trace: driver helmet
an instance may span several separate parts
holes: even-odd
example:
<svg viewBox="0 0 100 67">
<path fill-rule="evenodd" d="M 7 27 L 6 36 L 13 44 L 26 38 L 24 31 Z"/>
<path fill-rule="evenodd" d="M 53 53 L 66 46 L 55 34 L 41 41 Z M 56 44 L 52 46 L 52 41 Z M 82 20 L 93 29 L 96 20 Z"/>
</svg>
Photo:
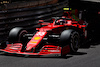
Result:
<svg viewBox="0 0 100 67">
<path fill-rule="evenodd" d="M 58 25 L 62 25 L 67 22 L 63 19 L 59 19 L 61 20 L 57 20 L 56 23 Z"/>
<path fill-rule="evenodd" d="M 62 16 L 63 19 L 66 19 L 66 16 Z"/>
</svg>

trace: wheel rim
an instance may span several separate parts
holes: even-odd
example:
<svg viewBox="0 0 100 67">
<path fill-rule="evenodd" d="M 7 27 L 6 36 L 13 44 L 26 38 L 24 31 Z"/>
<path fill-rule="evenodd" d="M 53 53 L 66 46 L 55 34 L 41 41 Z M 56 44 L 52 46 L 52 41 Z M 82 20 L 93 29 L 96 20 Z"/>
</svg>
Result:
<svg viewBox="0 0 100 67">
<path fill-rule="evenodd" d="M 19 38 L 18 41 L 21 42 L 19 41 L 23 40 L 23 35 L 27 33 L 27 32 L 28 31 L 24 30 L 20 32 L 22 33 L 19 34 Z"/>
<path fill-rule="evenodd" d="M 76 52 L 78 50 L 79 46 L 79 40 L 78 35 L 76 35 L 72 38 L 71 42 L 72 40 L 71 44 L 72 50 Z"/>
</svg>

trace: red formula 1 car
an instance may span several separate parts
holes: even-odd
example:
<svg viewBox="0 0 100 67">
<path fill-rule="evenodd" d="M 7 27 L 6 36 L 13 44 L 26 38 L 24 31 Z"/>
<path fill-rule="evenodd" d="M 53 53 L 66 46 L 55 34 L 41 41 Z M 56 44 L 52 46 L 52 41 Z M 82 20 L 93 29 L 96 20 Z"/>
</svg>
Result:
<svg viewBox="0 0 100 67">
<path fill-rule="evenodd" d="M 84 21 L 81 20 L 77 21 L 71 17 L 70 18 L 63 16 L 61 17 L 54 17 L 53 22 L 51 23 L 46 23 L 48 22 L 39 21 L 42 23 L 38 23 L 42 26 L 40 28 L 36 28 L 36 32 L 34 32 L 31 34 L 30 35 L 27 31 L 20 27 L 13 28 L 10 32 L 9 35 L 9 44 L 6 44 L 6 46 L 1 48 L 0 51 L 4 51 L 4 52 L 17 54 L 32 55 L 40 55 L 57 54 L 61 54 L 61 56 L 65 56 L 67 53 L 72 52 L 76 52 L 78 49 L 80 45 L 81 40 L 87 37 L 85 31 L 86 31 L 85 29 L 86 25 Z"/>
</svg>

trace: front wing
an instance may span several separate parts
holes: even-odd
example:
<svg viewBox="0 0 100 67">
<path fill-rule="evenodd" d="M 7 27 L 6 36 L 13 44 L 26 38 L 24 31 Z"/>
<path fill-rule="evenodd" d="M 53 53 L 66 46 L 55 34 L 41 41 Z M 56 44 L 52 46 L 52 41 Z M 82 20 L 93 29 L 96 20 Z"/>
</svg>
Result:
<svg viewBox="0 0 100 67">
<path fill-rule="evenodd" d="M 6 48 L 4 49 L 0 49 L 0 51 L 2 51 L 6 53 L 16 54 L 29 55 L 43 55 L 56 54 L 61 54 L 61 50 L 62 48 L 58 46 L 50 45 L 45 45 L 41 48 L 39 52 L 36 53 L 36 52 L 29 51 L 28 53 L 28 51 L 24 52 L 21 51 L 22 47 L 22 44 L 20 43 L 17 43 L 13 44 L 8 44 Z"/>
</svg>

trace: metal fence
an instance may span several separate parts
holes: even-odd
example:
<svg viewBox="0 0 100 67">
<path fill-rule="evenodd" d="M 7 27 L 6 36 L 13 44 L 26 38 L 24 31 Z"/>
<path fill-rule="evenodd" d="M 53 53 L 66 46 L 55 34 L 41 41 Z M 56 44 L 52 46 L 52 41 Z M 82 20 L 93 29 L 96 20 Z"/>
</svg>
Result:
<svg viewBox="0 0 100 67">
<path fill-rule="evenodd" d="M 61 16 L 63 13 L 63 9 L 62 8 L 66 6 L 68 6 L 68 0 L 63 0 L 65 1 L 56 4 L 43 6 L 36 7 L 26 8 L 16 9 L 6 10 L 0 11 L 0 42 L 1 42 L 7 39 L 8 34 L 10 30 L 14 27 L 23 27 L 27 29 L 27 30 L 31 32 L 32 30 L 33 32 L 35 28 L 39 26 L 37 24 L 39 19 L 43 19 L 45 21 L 51 21 L 51 17 L 54 16 Z"/>
</svg>

